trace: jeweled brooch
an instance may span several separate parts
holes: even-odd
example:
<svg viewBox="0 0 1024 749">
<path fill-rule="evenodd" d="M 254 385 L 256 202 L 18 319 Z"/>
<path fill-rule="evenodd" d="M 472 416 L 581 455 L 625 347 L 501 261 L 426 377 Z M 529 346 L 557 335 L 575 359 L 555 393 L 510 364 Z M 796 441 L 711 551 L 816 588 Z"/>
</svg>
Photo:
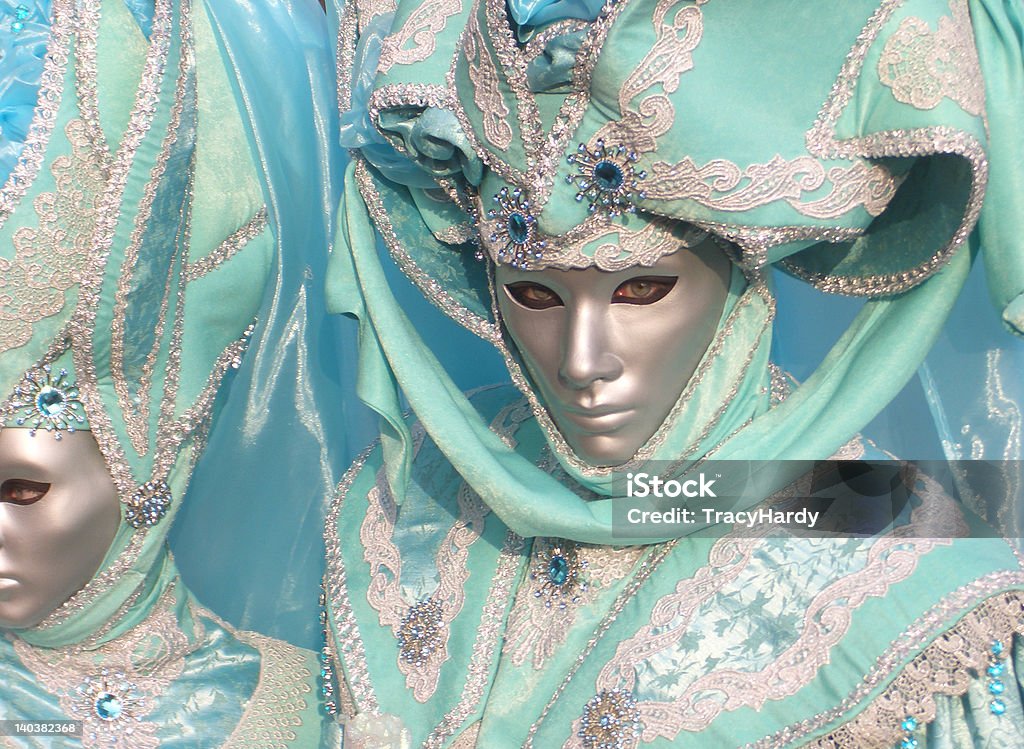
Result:
<svg viewBox="0 0 1024 749">
<path fill-rule="evenodd" d="M 411 606 L 401 621 L 397 635 L 402 660 L 414 666 L 422 666 L 436 652 L 441 648 L 444 629 L 441 602 L 428 597 Z"/>
<path fill-rule="evenodd" d="M 640 715 L 636 700 L 631 692 L 621 689 L 601 691 L 587 702 L 582 715 L 581 726 L 577 734 L 585 749 L 631 749 L 637 746 L 640 732 Z"/>
<path fill-rule="evenodd" d="M 164 480 L 148 481 L 139 487 L 129 498 L 125 504 L 125 519 L 135 529 L 155 526 L 166 514 L 172 502 L 172 495 L 169 487 Z"/>
<path fill-rule="evenodd" d="M 588 590 L 588 584 L 580 575 L 587 566 L 587 562 L 581 558 L 578 547 L 574 542 L 565 541 L 534 554 L 534 564 L 529 575 L 539 586 L 533 595 L 544 600 L 545 607 L 555 606 L 564 610 L 569 603 L 574 604 L 579 602 L 581 594 Z"/>
<path fill-rule="evenodd" d="M 542 260 L 546 242 L 538 237 L 536 220 L 531 211 L 530 203 L 521 188 L 510 189 L 503 187 L 493 198 L 497 208 L 489 210 L 487 214 L 489 219 L 497 221 L 495 229 L 490 236 L 491 243 L 498 247 L 497 260 L 508 264 L 517 269 L 526 270 L 533 263 Z"/>
<path fill-rule="evenodd" d="M 138 722 L 147 709 L 146 702 L 139 689 L 123 672 L 103 669 L 100 673 L 86 677 L 71 696 L 75 715 L 82 716 L 88 736 L 94 743 L 102 739 L 105 745 L 117 745 L 116 737 L 126 733 L 131 734 L 133 724 Z"/>
<path fill-rule="evenodd" d="M 566 161 L 577 168 L 577 173 L 566 176 L 566 183 L 575 184 L 578 190 L 575 197 L 578 202 L 588 201 L 588 212 L 593 213 L 601 212 L 611 216 L 636 212 L 635 201 L 643 199 L 647 196 L 639 187 L 639 182 L 646 178 L 646 171 L 636 171 L 635 166 L 639 155 L 623 146 L 608 146 L 602 139 L 598 139 L 593 150 L 585 144 L 578 144 L 577 153 L 568 155 Z"/>
<path fill-rule="evenodd" d="M 15 389 L 8 407 L 15 417 L 15 422 L 18 426 L 29 425 L 32 436 L 41 428 L 53 434 L 56 440 L 60 440 L 64 431 L 71 433 L 86 422 L 77 384 L 70 381 L 66 369 L 60 369 L 55 377 L 51 365 L 47 364 L 27 371 L 21 382 Z"/>
</svg>

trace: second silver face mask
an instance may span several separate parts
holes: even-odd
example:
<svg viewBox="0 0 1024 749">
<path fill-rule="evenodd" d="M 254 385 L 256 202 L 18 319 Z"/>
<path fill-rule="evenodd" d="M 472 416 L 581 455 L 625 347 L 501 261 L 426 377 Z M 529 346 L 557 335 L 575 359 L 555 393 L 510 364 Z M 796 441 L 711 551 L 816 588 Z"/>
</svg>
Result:
<svg viewBox="0 0 1024 749">
<path fill-rule="evenodd" d="M 120 524 L 119 498 L 96 442 L 88 431 L 69 434 L 58 442 L 48 435 L 31 436 L 28 429 L 7 428 L 0 431 L 0 628 L 26 628 L 38 623 L 91 580 L 107 552 Z"/>
<path fill-rule="evenodd" d="M 499 310 L 550 415 L 566 442 L 585 462 L 598 467 L 624 464 L 657 432 L 678 399 L 715 334 L 729 287 L 729 261 L 710 239 L 693 249 L 682 249 L 661 258 L 654 266 L 607 272 L 598 269 L 518 271 L 502 265 L 495 270 Z"/>
</svg>

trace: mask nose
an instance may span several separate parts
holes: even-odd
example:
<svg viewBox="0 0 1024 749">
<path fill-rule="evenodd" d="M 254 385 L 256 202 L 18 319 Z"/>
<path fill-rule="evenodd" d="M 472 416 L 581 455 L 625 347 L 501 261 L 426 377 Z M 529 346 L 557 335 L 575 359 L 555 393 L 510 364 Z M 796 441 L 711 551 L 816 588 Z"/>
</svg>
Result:
<svg viewBox="0 0 1024 749">
<path fill-rule="evenodd" d="M 563 344 L 563 354 L 559 372 L 559 379 L 564 386 L 577 390 L 582 390 L 599 381 L 613 381 L 623 374 L 623 362 L 612 349 L 612 333 L 609 323 L 599 311 L 590 305 L 582 305 L 570 314 Z"/>
</svg>

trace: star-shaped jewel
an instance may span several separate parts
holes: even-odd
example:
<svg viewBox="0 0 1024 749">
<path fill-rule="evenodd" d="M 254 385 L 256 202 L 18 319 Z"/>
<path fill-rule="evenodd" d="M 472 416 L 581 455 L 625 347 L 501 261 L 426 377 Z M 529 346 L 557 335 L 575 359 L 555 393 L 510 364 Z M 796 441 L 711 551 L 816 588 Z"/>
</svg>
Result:
<svg viewBox="0 0 1024 749">
<path fill-rule="evenodd" d="M 585 144 L 579 144 L 577 152 L 567 157 L 567 162 L 576 167 L 578 173 L 567 175 L 566 182 L 576 186 L 578 191 L 575 197 L 578 202 L 589 201 L 588 210 L 592 213 L 602 212 L 610 216 L 617 216 L 625 212 L 636 213 L 635 201 L 647 197 L 639 187 L 639 182 L 646 178 L 646 172 L 635 170 L 634 165 L 638 158 L 637 154 L 621 145 L 615 146 L 607 145 L 602 139 L 598 139 L 593 150 Z"/>
</svg>

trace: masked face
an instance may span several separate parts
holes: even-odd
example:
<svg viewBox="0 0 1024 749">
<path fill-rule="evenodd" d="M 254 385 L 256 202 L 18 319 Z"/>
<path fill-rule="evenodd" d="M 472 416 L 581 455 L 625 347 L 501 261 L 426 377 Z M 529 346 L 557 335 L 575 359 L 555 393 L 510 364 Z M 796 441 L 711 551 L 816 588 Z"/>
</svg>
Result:
<svg viewBox="0 0 1024 749">
<path fill-rule="evenodd" d="M 595 467 L 624 464 L 650 439 L 667 417 L 714 336 L 728 291 L 729 260 L 710 240 L 693 249 L 683 249 L 661 258 L 653 267 L 637 267 L 610 273 L 598 269 L 519 271 L 501 265 L 497 270 L 498 300 L 502 317 L 556 426 L 577 455 Z"/>
<path fill-rule="evenodd" d="M 46 433 L 32 437 L 27 429 L 11 428 L 0 430 L 0 628 L 22 628 L 35 625 L 85 585 L 98 569 L 118 529 L 120 514 L 118 496 L 94 438 L 87 432 L 67 433 L 59 443 Z"/>
</svg>

